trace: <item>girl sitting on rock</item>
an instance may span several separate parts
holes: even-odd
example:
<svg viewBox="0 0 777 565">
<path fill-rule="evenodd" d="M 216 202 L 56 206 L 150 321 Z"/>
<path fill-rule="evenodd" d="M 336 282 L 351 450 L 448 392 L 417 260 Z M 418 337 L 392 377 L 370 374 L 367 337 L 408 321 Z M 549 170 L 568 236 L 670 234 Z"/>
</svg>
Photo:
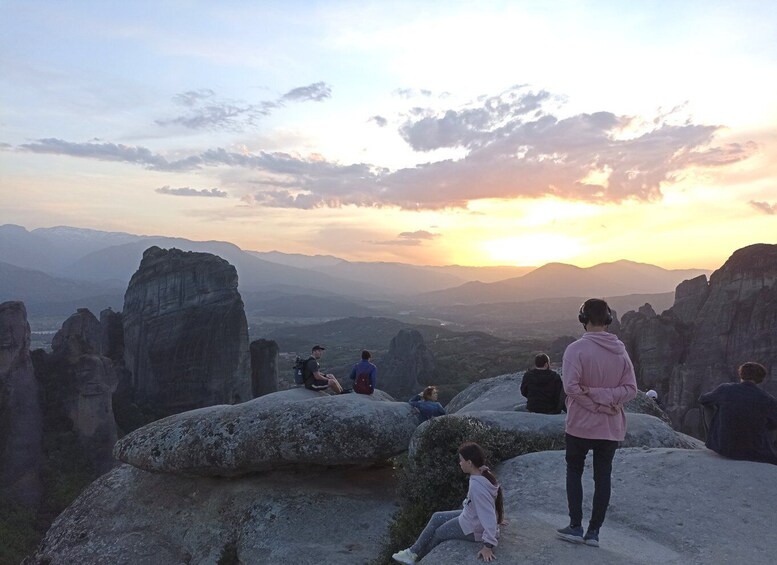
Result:
<svg viewBox="0 0 777 565">
<path fill-rule="evenodd" d="M 495 476 L 485 464 L 485 455 L 483 449 L 476 443 L 466 442 L 458 449 L 460 469 L 470 476 L 467 497 L 463 503 L 463 510 L 458 510 L 434 513 L 419 537 L 411 547 L 394 554 L 393 559 L 397 562 L 410 565 L 415 563 L 443 541 L 455 539 L 483 542 L 483 546 L 478 553 L 478 557 L 489 563 L 496 558 L 493 551 L 498 542 L 499 524 L 503 523 L 503 499 L 502 490 Z"/>
</svg>

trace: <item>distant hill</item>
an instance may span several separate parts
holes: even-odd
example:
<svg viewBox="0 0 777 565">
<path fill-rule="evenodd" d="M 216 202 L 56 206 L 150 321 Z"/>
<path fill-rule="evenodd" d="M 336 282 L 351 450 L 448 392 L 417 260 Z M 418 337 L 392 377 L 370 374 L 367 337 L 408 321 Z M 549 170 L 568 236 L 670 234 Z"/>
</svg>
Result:
<svg viewBox="0 0 777 565">
<path fill-rule="evenodd" d="M 266 260 L 278 263 L 312 270 L 340 278 L 361 282 L 374 286 L 381 287 L 391 294 L 415 294 L 434 291 L 458 286 L 468 281 L 492 282 L 522 275 L 532 271 L 536 267 L 511 267 L 507 266 L 487 267 L 471 267 L 455 265 L 445 266 L 421 266 L 405 264 L 397 262 L 355 262 L 328 255 L 307 256 L 296 254 L 285 254 L 277 251 L 267 252 L 258 252 L 252 251 L 251 254 Z"/>
<path fill-rule="evenodd" d="M 419 298 L 422 303 L 433 304 L 480 304 L 506 302 L 521 302 L 543 298 L 579 296 L 596 297 L 619 296 L 631 294 L 650 294 L 670 292 L 682 281 L 704 274 L 710 274 L 708 270 L 694 269 L 670 270 L 648 264 L 621 260 L 611 263 L 604 263 L 585 268 L 559 263 L 551 263 L 538 268 L 523 276 L 492 283 L 470 282 L 456 288 L 427 293 Z"/>
<path fill-rule="evenodd" d="M 26 269 L 0 262 L 0 302 L 15 300 L 23 301 L 29 315 L 68 316 L 80 307 L 88 307 L 99 316 L 100 310 L 108 307 L 122 309 L 124 289 L 113 285 L 87 282 L 52 276 L 36 270 Z"/>
</svg>

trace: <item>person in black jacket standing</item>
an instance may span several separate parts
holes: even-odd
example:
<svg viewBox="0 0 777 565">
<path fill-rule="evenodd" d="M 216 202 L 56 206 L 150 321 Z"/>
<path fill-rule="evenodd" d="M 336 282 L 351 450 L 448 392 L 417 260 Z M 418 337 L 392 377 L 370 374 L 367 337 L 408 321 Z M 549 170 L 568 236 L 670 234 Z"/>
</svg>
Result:
<svg viewBox="0 0 777 565">
<path fill-rule="evenodd" d="M 535 367 L 524 374 L 520 389 L 523 396 L 527 398 L 527 411 L 546 414 L 559 414 L 564 406 L 563 385 L 559 374 L 550 369 L 550 360 L 547 354 L 542 353 L 535 356 Z"/>
</svg>

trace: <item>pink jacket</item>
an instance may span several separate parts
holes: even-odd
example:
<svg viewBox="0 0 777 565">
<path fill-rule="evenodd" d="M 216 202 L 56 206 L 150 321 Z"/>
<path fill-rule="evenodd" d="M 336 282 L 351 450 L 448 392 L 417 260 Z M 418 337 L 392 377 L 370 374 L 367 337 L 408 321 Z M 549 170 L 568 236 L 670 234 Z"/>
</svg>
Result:
<svg viewBox="0 0 777 565">
<path fill-rule="evenodd" d="M 485 477 L 481 475 L 471 475 L 469 481 L 469 490 L 463 504 L 463 510 L 458 519 L 459 525 L 465 535 L 473 533 L 476 541 L 482 541 L 497 546 L 499 531 L 495 503 L 498 492 L 499 486 L 493 484 Z"/>
<path fill-rule="evenodd" d="M 622 405 L 635 397 L 637 390 L 634 368 L 622 342 L 613 334 L 606 332 L 586 332 L 582 337 L 568 346 L 563 357 L 563 381 L 567 405 L 566 433 L 579 438 L 623 441 L 626 431 L 626 418 Z"/>
</svg>

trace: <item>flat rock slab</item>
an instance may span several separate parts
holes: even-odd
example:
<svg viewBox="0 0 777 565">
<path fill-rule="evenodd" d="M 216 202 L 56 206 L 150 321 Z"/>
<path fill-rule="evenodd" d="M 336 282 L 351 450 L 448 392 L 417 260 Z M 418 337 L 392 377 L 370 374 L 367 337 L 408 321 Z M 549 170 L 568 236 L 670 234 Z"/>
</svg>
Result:
<svg viewBox="0 0 777 565">
<path fill-rule="evenodd" d="M 215 406 L 178 414 L 151 423 L 118 440 L 113 453 L 118 460 L 148 471 L 204 476 L 233 476 L 283 467 L 295 467 L 369 464 L 381 461 L 404 452 L 417 425 L 417 421 L 410 405 L 403 402 L 389 402 L 363 395 L 351 394 L 332 396 L 303 389 L 292 389 L 271 394 L 240 404 Z"/>
<path fill-rule="evenodd" d="M 650 449 L 618 449 L 613 466 L 612 498 L 605 523 L 600 532 L 600 549 L 556 540 L 555 530 L 568 524 L 565 490 L 564 452 L 539 452 L 516 457 L 496 467 L 496 471 L 505 491 L 506 517 L 511 524 L 503 528 L 496 554 L 500 565 L 597 563 L 607 565 L 626 564 L 711 564 L 744 563 L 756 565 L 772 565 L 777 554 L 777 539 L 774 535 L 774 515 L 777 505 L 777 465 L 727 460 L 708 450 Z M 436 548 L 419 563 L 425 564 L 476 563 L 479 544 L 464 542 L 445 542 Z M 584 525 L 590 516 L 590 503 L 593 487 L 589 457 L 584 479 Z"/>
<path fill-rule="evenodd" d="M 290 563 L 304 565 L 368 563 L 376 554 L 395 509 L 392 469 L 388 467 L 367 469 L 339 469 L 321 473 L 291 471 L 231 479 L 204 477 L 182 477 L 147 472 L 123 464 L 91 484 L 53 523 L 36 554 L 25 563 L 32 565 L 109 564 L 116 565 L 152 565 L 169 564 L 214 565 L 218 563 Z"/>
</svg>

